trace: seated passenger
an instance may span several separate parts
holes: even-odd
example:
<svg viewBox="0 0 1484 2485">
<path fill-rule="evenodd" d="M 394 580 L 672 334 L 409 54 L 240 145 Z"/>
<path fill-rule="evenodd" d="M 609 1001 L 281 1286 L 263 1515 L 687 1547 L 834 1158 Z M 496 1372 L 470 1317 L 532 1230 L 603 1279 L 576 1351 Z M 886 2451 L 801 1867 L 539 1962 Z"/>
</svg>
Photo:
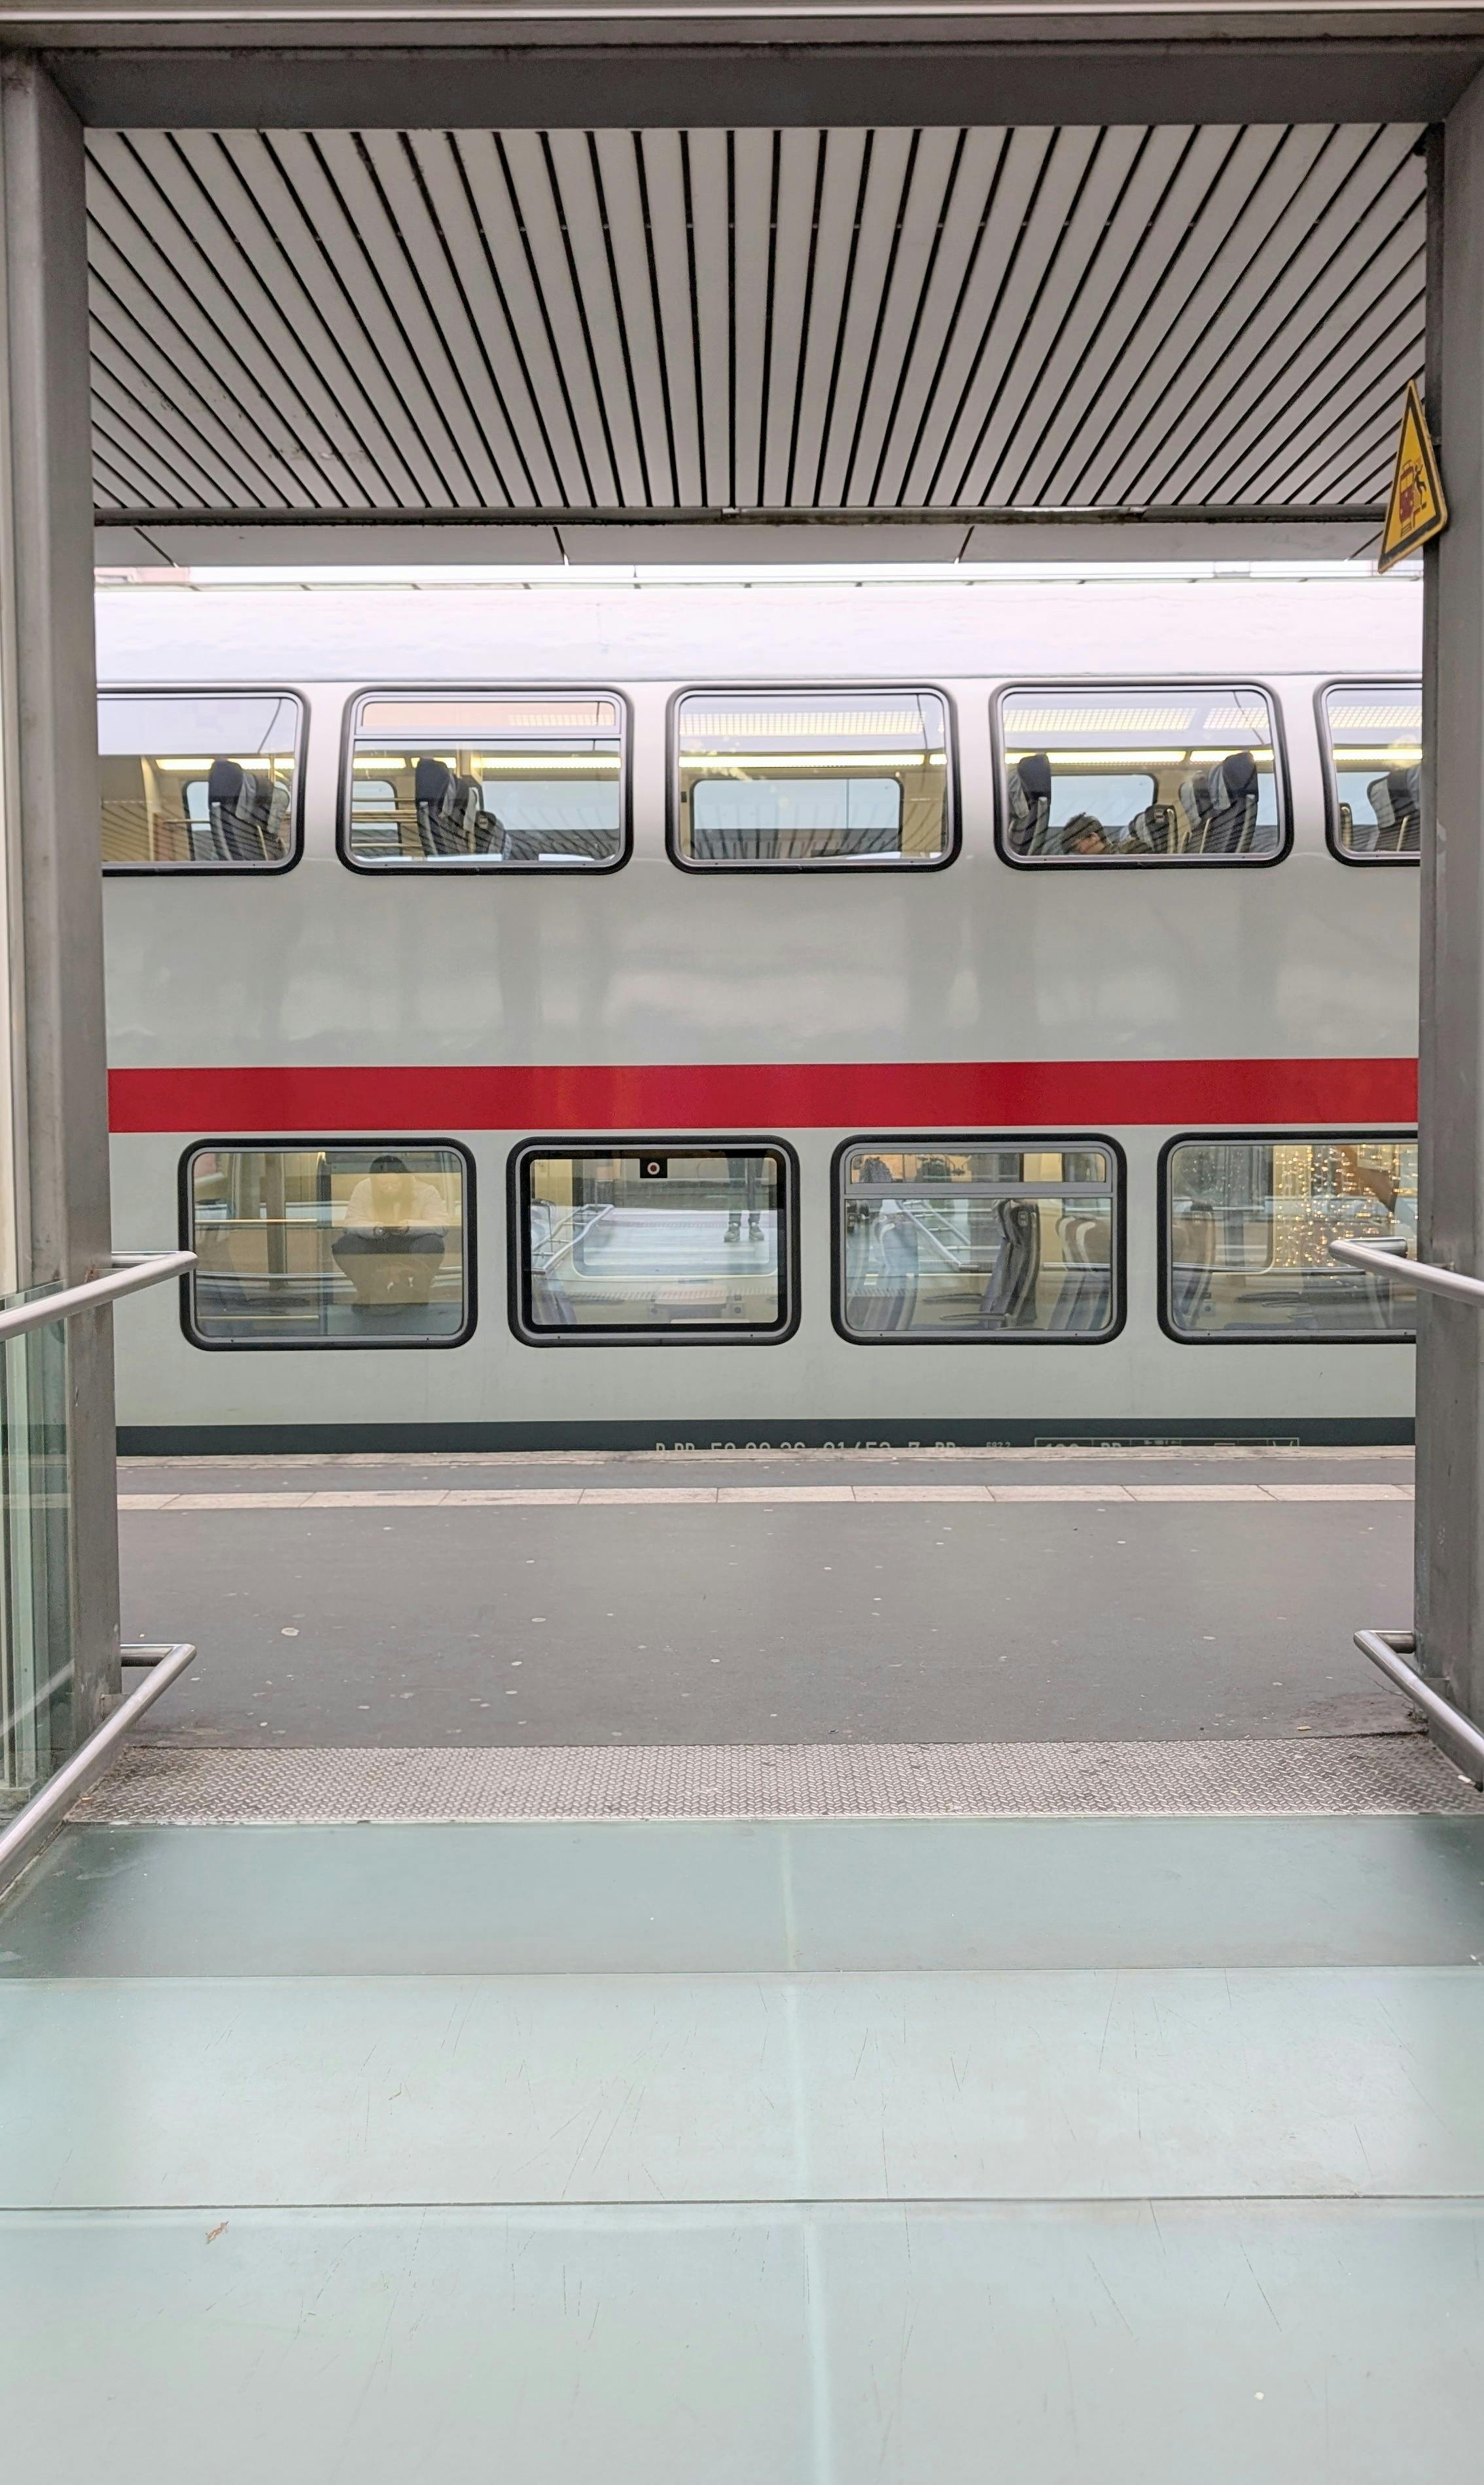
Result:
<svg viewBox="0 0 1484 2485">
<path fill-rule="evenodd" d="M 333 1257 L 354 1287 L 359 1305 L 374 1308 L 427 1301 L 445 1255 L 447 1215 L 445 1199 L 434 1184 L 414 1177 L 402 1157 L 387 1154 L 373 1158 L 368 1174 L 351 1191 L 342 1227 L 332 1244 Z"/>
<path fill-rule="evenodd" d="M 1061 831 L 1061 849 L 1064 855 L 1084 858 L 1105 856 L 1115 851 L 1114 843 L 1103 824 L 1089 812 L 1079 812 L 1064 825 Z"/>
</svg>

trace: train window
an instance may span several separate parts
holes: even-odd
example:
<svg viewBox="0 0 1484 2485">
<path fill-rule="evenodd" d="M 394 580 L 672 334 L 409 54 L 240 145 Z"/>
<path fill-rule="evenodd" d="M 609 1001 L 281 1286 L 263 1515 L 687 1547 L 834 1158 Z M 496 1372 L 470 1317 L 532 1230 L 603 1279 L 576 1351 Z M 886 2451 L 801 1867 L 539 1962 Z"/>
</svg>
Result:
<svg viewBox="0 0 1484 2485">
<path fill-rule="evenodd" d="M 979 1139 L 965 1140 L 858 1139 L 837 1156 L 837 1321 L 852 1340 L 1085 1340 L 1106 1337 L 1119 1325 L 1119 1163 L 1112 1146 L 1061 1139 Z"/>
<path fill-rule="evenodd" d="M 447 1143 L 390 1142 L 197 1147 L 184 1161 L 186 1241 L 199 1259 L 187 1282 L 187 1334 L 202 1346 L 242 1348 L 460 1345 L 472 1330 L 471 1168 L 464 1150 Z"/>
<path fill-rule="evenodd" d="M 1282 850 L 1282 827 L 1273 710 L 1265 694 L 1252 688 L 1143 686 L 1019 690 L 1004 693 L 999 706 L 1005 850 L 1014 861 L 1042 864 L 1273 861 Z"/>
<path fill-rule="evenodd" d="M 1421 686 L 1415 684 L 1332 686 L 1322 696 L 1322 713 L 1329 779 L 1331 844 L 1344 860 L 1368 862 L 1417 859 L 1420 841 Z"/>
<path fill-rule="evenodd" d="M 1169 1332 L 1181 1339 L 1405 1339 L 1415 1331 L 1415 1290 L 1333 1260 L 1328 1245 L 1341 1237 L 1381 1242 L 1400 1238 L 1416 1257 L 1417 1150 L 1415 1138 L 1357 1136 L 1194 1138 L 1172 1142 L 1165 1152 L 1163 1195 L 1162 1320 Z"/>
<path fill-rule="evenodd" d="M 300 699 L 286 693 L 141 694 L 105 692 L 98 699 L 102 861 L 108 871 L 244 870 L 283 869 L 295 859 L 297 841 L 295 790 L 303 714 Z"/>
<path fill-rule="evenodd" d="M 933 867 L 951 859 L 953 829 L 949 716 L 946 698 L 931 690 L 760 693 L 713 690 L 683 695 L 675 703 L 674 854 L 688 867 Z"/>
<path fill-rule="evenodd" d="M 366 695 L 355 703 L 342 805 L 342 852 L 357 868 L 580 872 L 611 868 L 623 860 L 626 847 L 625 708 L 614 694 L 526 695 L 513 694 Z"/>
<path fill-rule="evenodd" d="M 632 1146 L 521 1150 L 515 1161 L 515 1226 L 520 1241 L 516 1328 L 529 1341 L 576 1344 L 588 1340 L 775 1339 L 788 1333 L 793 1322 L 792 1165 L 781 1145 L 660 1142 L 652 1152 Z"/>
</svg>

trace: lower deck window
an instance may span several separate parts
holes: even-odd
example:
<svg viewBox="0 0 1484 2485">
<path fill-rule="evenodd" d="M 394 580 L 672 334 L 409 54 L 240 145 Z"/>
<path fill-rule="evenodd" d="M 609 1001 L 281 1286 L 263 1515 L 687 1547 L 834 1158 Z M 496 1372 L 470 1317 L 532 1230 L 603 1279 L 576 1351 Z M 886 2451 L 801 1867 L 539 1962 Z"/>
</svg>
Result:
<svg viewBox="0 0 1484 2485">
<path fill-rule="evenodd" d="M 782 1149 L 752 1145 L 698 1147 L 692 1143 L 643 1149 L 526 1150 L 518 1161 L 520 1326 L 526 1336 L 578 1343 L 581 1337 L 769 1337 L 783 1334 L 791 1323 L 789 1165 Z"/>
<path fill-rule="evenodd" d="M 1348 1238 L 1374 1243 L 1402 1240 L 1417 1256 L 1417 1140 L 1332 1134 L 1313 1138 L 1189 1139 L 1174 1143 L 1165 1153 L 1164 1306 L 1166 1326 L 1178 1338 L 1283 1339 L 1407 1338 L 1415 1331 L 1415 1290 L 1332 1258 L 1331 1242 Z"/>
<path fill-rule="evenodd" d="M 189 1281 L 189 1333 L 202 1345 L 236 1347 L 450 1345 L 461 1343 L 472 1325 L 467 1273 L 468 1165 L 463 1151 L 448 1145 L 388 1142 L 379 1144 L 196 1149 L 185 1162 L 188 1242 L 199 1262 Z"/>
<path fill-rule="evenodd" d="M 851 1143 L 839 1159 L 838 1276 L 842 1329 L 852 1340 L 1093 1338 L 1109 1335 L 1117 1324 L 1118 1162 L 1111 1147 L 1055 1140 L 902 1142 L 865 1139 Z"/>
</svg>

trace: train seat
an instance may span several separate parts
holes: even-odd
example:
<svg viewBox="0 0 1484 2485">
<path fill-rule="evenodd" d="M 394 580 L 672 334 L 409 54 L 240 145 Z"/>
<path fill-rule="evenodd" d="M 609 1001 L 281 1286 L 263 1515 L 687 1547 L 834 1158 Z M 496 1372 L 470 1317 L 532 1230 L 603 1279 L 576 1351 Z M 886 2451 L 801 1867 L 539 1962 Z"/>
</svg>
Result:
<svg viewBox="0 0 1484 2485">
<path fill-rule="evenodd" d="M 1013 852 L 1023 856 L 1039 855 L 1052 850 L 1055 841 L 1050 826 L 1052 775 L 1049 757 L 1045 752 L 1030 752 L 1009 770 L 1007 784 L 1009 814 L 1009 841 Z"/>
<path fill-rule="evenodd" d="M 1184 823 L 1183 832 L 1179 836 L 1177 851 L 1204 852 L 1206 827 L 1211 813 L 1212 802 L 1210 778 L 1204 771 L 1197 771 L 1181 781 L 1178 790 L 1178 801 Z"/>
<path fill-rule="evenodd" d="M 536 863 L 553 857 L 566 857 L 601 862 L 616 860 L 613 841 L 602 830 L 516 828 L 502 830 L 504 858 L 514 863 Z"/>
<path fill-rule="evenodd" d="M 1134 814 L 1128 823 L 1124 836 L 1125 850 L 1135 853 L 1167 854 L 1176 849 L 1176 825 L 1174 806 L 1155 802 Z"/>
<path fill-rule="evenodd" d="M 1216 1219 L 1214 1210 L 1206 1203 L 1192 1202 L 1173 1220 L 1171 1268 L 1172 1314 L 1175 1326 L 1182 1330 L 1195 1326 L 1210 1297 L 1216 1253 Z"/>
<path fill-rule="evenodd" d="M 471 849 L 466 828 L 467 799 L 460 796 L 459 786 L 472 780 L 460 780 L 445 763 L 425 753 L 418 758 L 415 771 L 415 808 L 419 843 L 424 856 L 446 856 L 466 853 Z"/>
<path fill-rule="evenodd" d="M 1209 779 L 1211 809 L 1206 825 L 1202 850 L 1209 854 L 1231 855 L 1250 852 L 1256 827 L 1259 792 L 1256 765 L 1249 751 L 1233 751 L 1212 771 Z"/>
<path fill-rule="evenodd" d="M 476 778 L 461 775 L 454 778 L 453 800 L 455 821 L 465 851 L 502 858 L 506 833 L 499 817 L 484 806 L 484 788 Z"/>
<path fill-rule="evenodd" d="M 1038 1205 L 1033 1201 L 1008 1200 L 998 1203 L 997 1215 L 1004 1239 L 980 1304 L 979 1326 L 1000 1328 L 1035 1325 L 1037 1289 L 1040 1270 L 1040 1220 Z"/>
<path fill-rule="evenodd" d="M 850 1297 L 848 1316 L 852 1332 L 868 1334 L 893 1332 L 911 1326 L 917 1303 L 918 1284 L 916 1270 L 895 1270 L 886 1272 L 880 1282 L 864 1287 Z"/>
<path fill-rule="evenodd" d="M 213 851 L 220 860 L 256 862 L 281 860 L 286 850 L 288 789 L 270 777 L 260 777 L 229 758 L 213 759 L 207 777 L 207 811 Z"/>
<path fill-rule="evenodd" d="M 1385 852 L 1417 852 L 1420 842 L 1420 768 L 1415 767 L 1394 769 L 1368 783 L 1367 794 L 1377 824 L 1370 850 Z"/>
<path fill-rule="evenodd" d="M 1181 782 L 1178 799 L 1187 823 L 1182 851 L 1212 855 L 1231 855 L 1249 852 L 1256 827 L 1259 788 L 1257 773 L 1251 751 L 1231 752 L 1210 771 L 1197 771 Z"/>
<path fill-rule="evenodd" d="M 1053 1331 L 1100 1330 L 1107 1325 L 1110 1301 L 1112 1224 L 1106 1213 L 1069 1212 L 1057 1220 L 1065 1271 L 1048 1324 Z"/>
</svg>

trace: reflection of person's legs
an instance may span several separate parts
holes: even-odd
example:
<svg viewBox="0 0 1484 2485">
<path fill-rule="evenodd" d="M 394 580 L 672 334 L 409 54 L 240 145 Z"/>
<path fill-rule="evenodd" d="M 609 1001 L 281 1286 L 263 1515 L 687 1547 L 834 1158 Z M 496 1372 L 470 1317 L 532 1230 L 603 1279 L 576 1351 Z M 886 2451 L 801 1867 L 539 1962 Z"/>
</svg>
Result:
<svg viewBox="0 0 1484 2485">
<path fill-rule="evenodd" d="M 748 1240 L 761 1240 L 762 1223 L 758 1206 L 763 1161 L 755 1154 L 742 1157 L 728 1157 L 727 1164 L 733 1201 L 729 1214 L 725 1237 L 727 1242 L 740 1241 L 742 1210 L 735 1204 L 737 1186 L 741 1183 L 747 1220 Z"/>
<path fill-rule="evenodd" d="M 445 1236 L 435 1230 L 401 1232 L 368 1229 L 353 1229 L 341 1233 L 333 1243 L 333 1255 L 363 1301 L 426 1300 L 445 1253 Z"/>
</svg>

